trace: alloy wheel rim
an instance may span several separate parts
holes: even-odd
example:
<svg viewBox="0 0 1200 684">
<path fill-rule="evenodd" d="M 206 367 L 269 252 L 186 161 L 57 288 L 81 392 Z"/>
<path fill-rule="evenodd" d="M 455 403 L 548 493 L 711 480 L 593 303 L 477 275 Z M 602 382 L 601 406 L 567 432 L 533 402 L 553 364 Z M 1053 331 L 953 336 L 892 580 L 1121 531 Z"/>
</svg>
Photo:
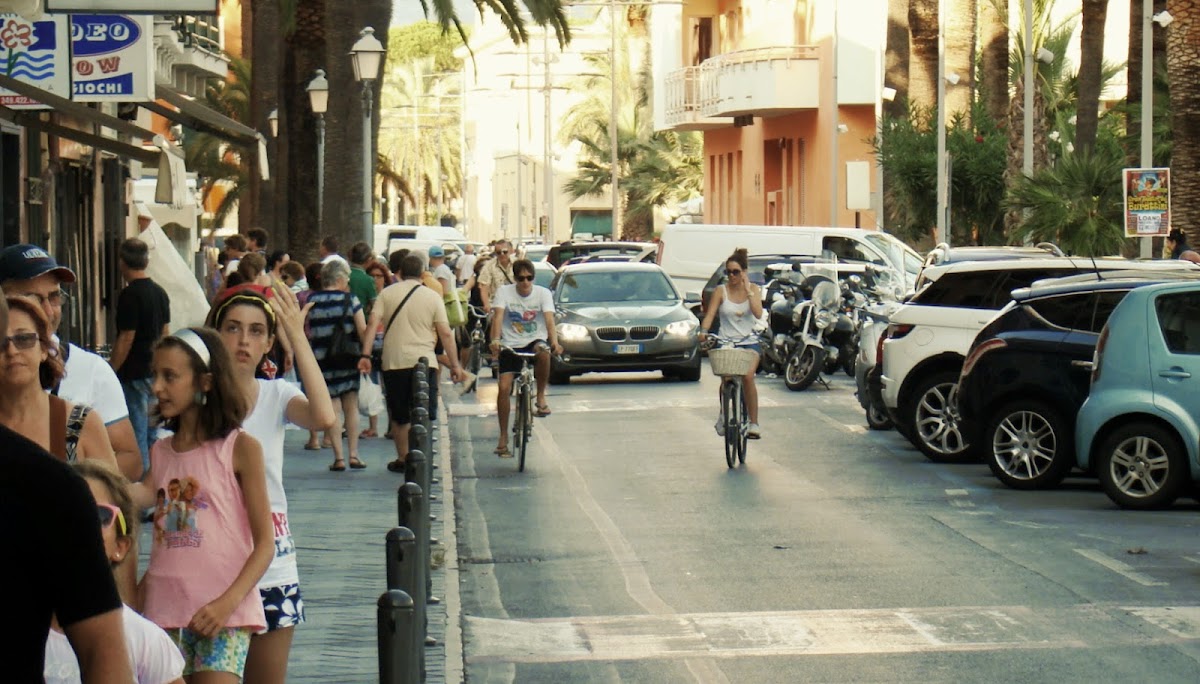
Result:
<svg viewBox="0 0 1200 684">
<path fill-rule="evenodd" d="M 957 383 L 948 382 L 933 386 L 921 396 L 916 409 L 915 424 L 917 434 L 923 443 L 936 453 L 944 455 L 952 455 L 962 452 L 969 446 L 962 434 L 952 398 L 957 388 Z"/>
<path fill-rule="evenodd" d="M 1125 495 L 1135 498 L 1145 498 L 1158 493 L 1165 485 L 1170 473 L 1170 466 L 1166 449 L 1157 441 L 1147 436 L 1134 436 L 1123 441 L 1114 449 L 1109 468 L 1109 473 L 1116 488 Z"/>
<path fill-rule="evenodd" d="M 1018 411 L 1006 416 L 998 425 L 993 435 L 993 456 L 1003 472 L 1016 479 L 1031 480 L 1046 473 L 1053 463 L 1057 450 L 1057 440 L 1053 427 L 1045 417 L 1033 411 Z"/>
<path fill-rule="evenodd" d="M 801 351 L 801 353 L 794 355 L 788 364 L 787 370 L 788 374 L 788 380 L 793 383 L 798 382 L 808 373 L 811 367 L 814 356 Z"/>
</svg>

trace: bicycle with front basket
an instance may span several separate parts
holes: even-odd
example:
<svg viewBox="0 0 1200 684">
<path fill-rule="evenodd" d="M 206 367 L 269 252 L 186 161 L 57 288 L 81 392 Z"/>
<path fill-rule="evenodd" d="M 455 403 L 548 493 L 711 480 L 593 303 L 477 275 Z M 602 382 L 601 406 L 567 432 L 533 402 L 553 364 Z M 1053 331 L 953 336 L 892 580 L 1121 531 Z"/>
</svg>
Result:
<svg viewBox="0 0 1200 684">
<path fill-rule="evenodd" d="M 758 359 L 758 352 L 751 349 L 739 348 L 735 344 L 756 339 L 752 337 L 735 340 L 711 334 L 708 342 L 714 345 L 707 351 L 712 372 L 721 378 L 720 399 L 720 425 L 724 427 L 725 453 L 727 467 L 733 469 L 738 463 L 745 464 L 749 435 L 750 421 L 744 395 L 743 378 L 750 370 Z"/>
</svg>

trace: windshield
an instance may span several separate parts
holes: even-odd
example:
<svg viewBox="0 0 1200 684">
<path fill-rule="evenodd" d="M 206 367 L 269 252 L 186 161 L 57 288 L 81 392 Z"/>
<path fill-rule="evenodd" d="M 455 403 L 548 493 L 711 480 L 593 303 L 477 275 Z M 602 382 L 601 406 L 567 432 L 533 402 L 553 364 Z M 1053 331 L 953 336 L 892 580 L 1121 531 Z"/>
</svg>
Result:
<svg viewBox="0 0 1200 684">
<path fill-rule="evenodd" d="M 866 236 L 867 240 L 879 248 L 886 254 L 892 254 L 893 248 L 897 249 L 902 257 L 904 271 L 915 276 L 920 270 L 924 262 L 920 254 L 903 242 L 888 233 L 868 233 Z"/>
<path fill-rule="evenodd" d="M 560 303 L 633 302 L 666 302 L 677 301 L 679 297 L 674 287 L 663 272 L 655 271 L 611 271 L 569 274 L 560 279 L 556 291 Z"/>
<path fill-rule="evenodd" d="M 535 268 L 535 284 L 543 287 L 550 288 L 551 283 L 556 273 L 554 270 L 547 268 Z"/>
</svg>

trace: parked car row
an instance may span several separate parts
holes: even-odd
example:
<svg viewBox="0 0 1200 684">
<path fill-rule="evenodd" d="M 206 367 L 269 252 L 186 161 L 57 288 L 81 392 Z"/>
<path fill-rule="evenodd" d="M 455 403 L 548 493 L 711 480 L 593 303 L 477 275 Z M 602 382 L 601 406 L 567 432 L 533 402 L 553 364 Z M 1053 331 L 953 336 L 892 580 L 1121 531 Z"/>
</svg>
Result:
<svg viewBox="0 0 1200 684">
<path fill-rule="evenodd" d="M 1182 261 L 1140 262 L 1048 256 L 1046 250 L 1014 249 L 1007 260 L 994 247 L 982 261 L 950 258 L 928 263 L 918 278 L 923 287 L 893 312 L 879 352 L 881 396 L 895 428 L 933 461 L 984 460 L 1001 483 L 1023 490 L 1056 487 L 1073 469 L 1098 476 L 1108 496 L 1125 508 L 1152 508 L 1168 505 L 1200 479 L 1200 396 L 1190 381 L 1192 371 L 1200 378 L 1200 363 L 1190 367 L 1189 338 L 1200 355 L 1200 270 Z"/>
</svg>

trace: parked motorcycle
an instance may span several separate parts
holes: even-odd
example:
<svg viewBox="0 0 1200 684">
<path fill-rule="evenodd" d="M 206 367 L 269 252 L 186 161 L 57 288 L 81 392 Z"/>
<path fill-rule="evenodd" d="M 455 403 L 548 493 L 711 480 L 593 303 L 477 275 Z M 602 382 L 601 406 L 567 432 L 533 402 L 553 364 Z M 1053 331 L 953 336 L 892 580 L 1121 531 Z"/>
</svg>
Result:
<svg viewBox="0 0 1200 684">
<path fill-rule="evenodd" d="M 836 370 L 844 338 L 854 333 L 847 317 L 840 331 L 842 296 L 837 281 L 836 267 L 808 265 L 805 270 L 807 275 L 801 288 L 811 292 L 808 299 L 795 307 L 793 318 L 799 337 L 798 346 L 791 352 L 784 369 L 785 386 L 791 391 L 802 391 L 815 382 L 831 362 Z"/>
<path fill-rule="evenodd" d="M 887 430 L 893 427 L 882 400 L 881 367 L 880 362 L 883 341 L 891 313 L 900 306 L 903 291 L 895 271 L 888 269 L 872 269 L 868 274 L 871 282 L 861 284 L 867 302 L 859 310 L 859 345 L 855 367 L 856 397 L 864 410 L 868 428 L 875 430 Z"/>
<path fill-rule="evenodd" d="M 761 367 L 764 372 L 778 374 L 783 372 L 793 351 L 799 344 L 798 326 L 795 322 L 795 310 L 805 298 L 800 281 L 802 276 L 789 264 L 768 266 L 764 272 L 768 279 L 764 289 L 768 308 L 767 324 L 758 328 L 759 341 L 762 349 Z"/>
</svg>

